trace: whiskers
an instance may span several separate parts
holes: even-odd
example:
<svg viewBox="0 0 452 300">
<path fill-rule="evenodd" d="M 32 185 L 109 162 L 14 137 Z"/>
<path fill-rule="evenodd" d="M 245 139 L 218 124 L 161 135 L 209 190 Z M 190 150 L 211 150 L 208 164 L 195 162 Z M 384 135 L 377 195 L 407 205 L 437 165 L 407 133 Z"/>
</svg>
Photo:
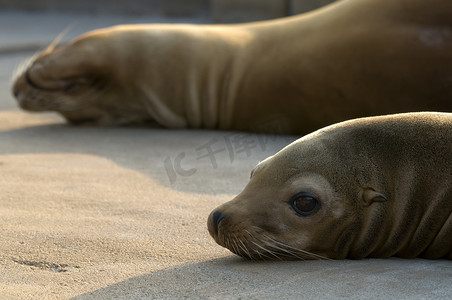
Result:
<svg viewBox="0 0 452 300">
<path fill-rule="evenodd" d="M 59 34 L 58 35 L 42 52 L 43 53 L 49 53 L 51 52 L 60 45 L 62 40 L 69 32 L 75 26 L 75 22 L 67 27 Z"/>
<path fill-rule="evenodd" d="M 262 232 L 261 228 L 255 227 L 256 230 L 244 230 L 239 233 L 226 233 L 223 237 L 223 245 L 232 252 L 247 259 L 256 260 L 330 260 L 329 258 L 304 250 L 300 249 L 278 240 Z"/>
</svg>

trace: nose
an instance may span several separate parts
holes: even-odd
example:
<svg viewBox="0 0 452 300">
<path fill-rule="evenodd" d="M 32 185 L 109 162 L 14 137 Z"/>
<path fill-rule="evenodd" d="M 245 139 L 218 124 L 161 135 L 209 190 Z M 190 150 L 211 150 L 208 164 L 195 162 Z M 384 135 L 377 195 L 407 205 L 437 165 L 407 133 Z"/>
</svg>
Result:
<svg viewBox="0 0 452 300">
<path fill-rule="evenodd" d="M 218 231 L 218 225 L 225 217 L 225 215 L 219 211 L 215 211 L 213 214 L 213 220 L 215 232 L 216 234 Z"/>
<path fill-rule="evenodd" d="M 222 220 L 227 216 L 221 212 L 217 210 L 217 211 L 212 212 L 208 220 L 208 226 L 209 232 L 213 237 L 218 235 L 218 226 Z"/>
</svg>

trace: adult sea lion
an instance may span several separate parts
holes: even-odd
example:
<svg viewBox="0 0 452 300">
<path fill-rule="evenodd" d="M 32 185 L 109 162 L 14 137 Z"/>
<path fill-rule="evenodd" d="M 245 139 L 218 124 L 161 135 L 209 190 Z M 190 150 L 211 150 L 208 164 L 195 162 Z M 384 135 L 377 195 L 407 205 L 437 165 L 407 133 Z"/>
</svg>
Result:
<svg viewBox="0 0 452 300">
<path fill-rule="evenodd" d="M 243 130 L 304 134 L 333 123 L 356 117 L 412 111 L 452 111 L 452 1 L 448 0 L 344 0 L 332 4 L 314 12 L 275 20 L 237 25 L 126 25 L 98 30 L 85 34 L 64 46 L 52 46 L 34 57 L 15 80 L 12 90 L 22 108 L 31 111 L 58 111 L 71 123 L 112 124 L 143 123 L 154 122 L 161 126 L 171 128 L 201 128 Z"/>
<path fill-rule="evenodd" d="M 334 259 L 374 257 L 383 258 L 393 256 L 408 258 L 421 257 L 430 259 L 443 258 L 452 259 L 452 113 L 410 113 L 357 119 L 330 126 L 303 137 L 257 165 L 251 174 L 251 179 L 243 191 L 234 199 L 213 210 L 208 219 L 208 230 L 217 243 L 246 258 L 255 259 Z"/>
</svg>

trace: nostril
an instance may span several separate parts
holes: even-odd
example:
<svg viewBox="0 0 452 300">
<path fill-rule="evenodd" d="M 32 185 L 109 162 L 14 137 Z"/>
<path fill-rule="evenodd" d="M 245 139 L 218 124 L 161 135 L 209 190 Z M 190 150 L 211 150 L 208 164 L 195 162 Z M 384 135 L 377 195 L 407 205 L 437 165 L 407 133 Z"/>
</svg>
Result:
<svg viewBox="0 0 452 300">
<path fill-rule="evenodd" d="M 16 98 L 18 98 L 19 94 L 19 90 L 18 89 L 14 89 L 13 92 L 13 96 Z"/>
<path fill-rule="evenodd" d="M 221 221 L 225 218 L 225 217 L 226 216 L 219 211 L 215 211 L 212 216 L 213 223 L 215 232 L 216 235 L 218 232 L 218 226 Z"/>
</svg>

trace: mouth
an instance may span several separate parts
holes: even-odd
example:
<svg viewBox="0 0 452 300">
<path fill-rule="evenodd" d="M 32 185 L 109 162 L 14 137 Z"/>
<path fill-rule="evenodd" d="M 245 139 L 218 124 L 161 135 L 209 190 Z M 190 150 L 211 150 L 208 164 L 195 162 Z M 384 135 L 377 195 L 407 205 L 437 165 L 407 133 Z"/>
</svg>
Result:
<svg viewBox="0 0 452 300">
<path fill-rule="evenodd" d="M 249 260 L 328 260 L 328 258 L 293 246 L 269 235 L 259 228 L 253 228 L 249 229 L 243 229 L 233 232 L 225 232 L 220 229 L 214 237 L 215 241 L 220 245 L 226 248 L 235 254 Z"/>
<path fill-rule="evenodd" d="M 303 251 L 282 242 L 266 233 L 264 229 L 254 226 L 244 227 L 236 225 L 231 225 L 226 215 L 217 209 L 209 215 L 208 222 L 208 231 L 217 244 L 228 249 L 233 253 L 246 259 L 253 260 L 280 260 L 311 259 Z"/>
</svg>

